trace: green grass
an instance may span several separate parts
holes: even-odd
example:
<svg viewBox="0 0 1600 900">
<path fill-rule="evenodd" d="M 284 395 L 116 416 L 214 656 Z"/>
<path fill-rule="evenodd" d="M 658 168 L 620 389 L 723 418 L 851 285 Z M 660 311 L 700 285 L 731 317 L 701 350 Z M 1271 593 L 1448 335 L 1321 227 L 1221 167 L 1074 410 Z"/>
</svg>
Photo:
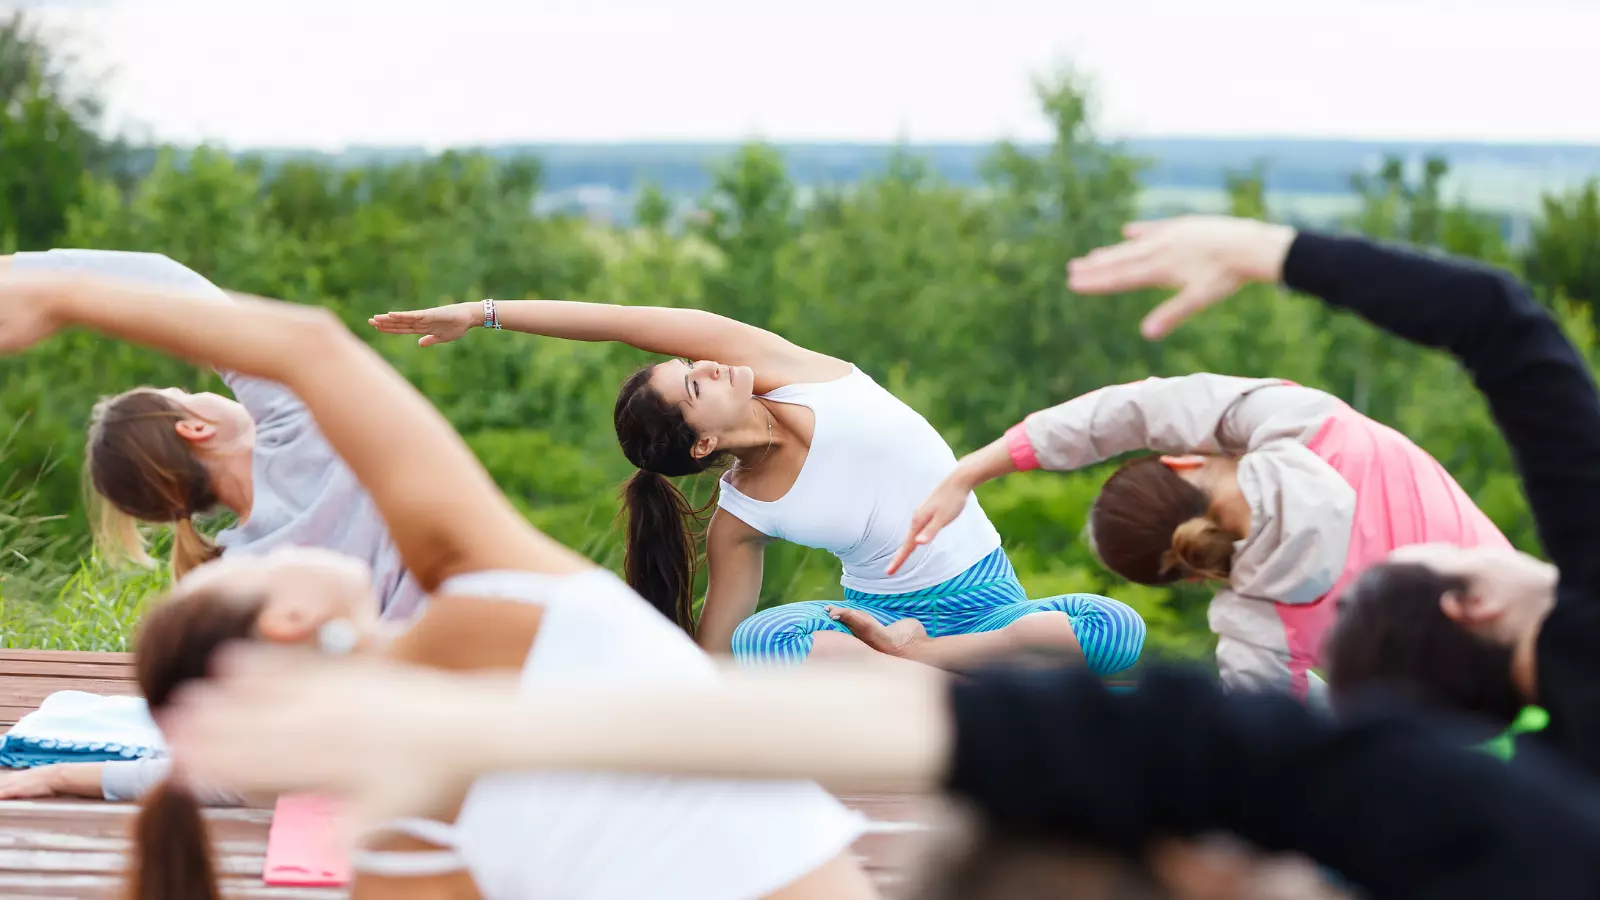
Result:
<svg viewBox="0 0 1600 900">
<path fill-rule="evenodd" d="M 18 481 L 13 475 L 0 480 L 0 648 L 105 651 L 126 650 L 140 608 L 167 584 L 162 570 L 115 570 L 95 562 L 88 554 L 87 537 L 64 534 L 61 516 L 43 514 L 38 510 L 36 483 Z M 11 440 L 22 423 L 18 422 L 0 441 L 0 472 L 16 472 L 8 462 Z"/>
<path fill-rule="evenodd" d="M 0 573 L 0 646 L 7 648 L 95 651 L 127 651 L 134 626 L 146 602 L 165 588 L 167 580 L 164 570 L 116 571 L 86 560 L 75 570 L 60 576 L 53 592 L 19 591 L 10 580 Z"/>
</svg>

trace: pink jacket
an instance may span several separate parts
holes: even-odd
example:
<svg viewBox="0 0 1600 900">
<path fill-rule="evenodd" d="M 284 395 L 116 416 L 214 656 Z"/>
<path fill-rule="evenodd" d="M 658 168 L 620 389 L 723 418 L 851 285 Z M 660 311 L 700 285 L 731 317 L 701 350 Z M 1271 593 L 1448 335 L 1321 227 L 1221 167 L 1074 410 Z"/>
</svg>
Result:
<svg viewBox="0 0 1600 900">
<path fill-rule="evenodd" d="M 1422 542 L 1508 546 L 1508 542 L 1435 460 L 1399 433 L 1358 413 L 1333 395 L 1280 380 L 1197 374 L 1107 387 L 1031 415 L 1007 433 L 1012 456 L 1019 469 L 1073 470 L 1135 450 L 1229 455 L 1239 458 L 1238 481 L 1252 512 L 1251 533 L 1236 545 L 1230 586 L 1214 596 L 1207 618 L 1218 639 L 1217 659 L 1222 679 L 1231 688 L 1289 688 L 1298 696 L 1320 699 L 1324 685 L 1310 670 L 1319 663 L 1321 639 L 1334 618 L 1336 597 L 1353 578 L 1398 547 Z"/>
</svg>

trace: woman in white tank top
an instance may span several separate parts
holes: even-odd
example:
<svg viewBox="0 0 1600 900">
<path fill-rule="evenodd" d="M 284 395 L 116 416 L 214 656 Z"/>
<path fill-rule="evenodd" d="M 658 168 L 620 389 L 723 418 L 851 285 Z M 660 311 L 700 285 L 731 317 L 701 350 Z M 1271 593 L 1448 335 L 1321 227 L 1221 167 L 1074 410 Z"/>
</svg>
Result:
<svg viewBox="0 0 1600 900">
<path fill-rule="evenodd" d="M 561 302 L 490 300 L 374 317 L 371 324 L 389 334 L 420 334 L 423 347 L 458 339 L 475 326 L 586 341 L 615 341 L 674 358 L 639 370 L 623 383 L 614 410 L 614 425 L 624 453 L 639 470 L 628 484 L 627 581 L 633 588 L 712 652 L 731 652 L 742 662 L 798 662 L 810 656 L 891 655 L 944 668 L 963 668 L 1001 654 L 1032 648 L 1083 660 L 1097 672 L 1111 673 L 1133 665 L 1143 645 L 1144 623 L 1131 608 L 1107 598 L 1082 593 L 1030 601 L 975 497 L 936 538 L 889 571 L 917 506 L 957 465 L 953 452 L 931 424 L 853 365 L 800 347 L 770 332 L 700 310 Z M 842 561 L 843 601 L 788 603 L 754 615 L 762 584 L 764 545 L 775 538 L 829 551 Z M 668 479 L 725 467 L 718 506 L 706 532 L 707 594 L 698 623 L 693 613 L 697 512 Z"/>
<path fill-rule="evenodd" d="M 502 496 L 461 439 L 419 393 L 324 310 L 279 303 L 236 305 L 66 275 L 0 274 L 0 351 L 21 350 L 63 326 L 80 325 L 190 359 L 282 383 L 302 399 L 331 444 L 372 494 L 410 571 L 432 595 L 423 614 L 396 636 L 380 626 L 368 565 L 328 551 L 286 547 L 261 556 L 231 554 L 189 572 L 141 624 L 135 650 L 139 685 L 158 721 L 180 691 L 206 678 L 218 650 L 230 642 L 255 640 L 382 656 L 443 669 L 520 673 L 524 683 L 691 684 L 717 678 L 712 661 L 617 579 L 531 527 Z M 394 823 L 356 859 L 355 896 L 703 900 L 868 900 L 877 894 L 849 849 L 863 828 L 860 819 L 811 782 L 527 774 L 485 777 L 431 807 L 426 820 Z M 177 775 L 148 793 L 134 830 L 135 857 L 128 896 L 144 900 L 219 896 L 195 790 Z"/>
</svg>

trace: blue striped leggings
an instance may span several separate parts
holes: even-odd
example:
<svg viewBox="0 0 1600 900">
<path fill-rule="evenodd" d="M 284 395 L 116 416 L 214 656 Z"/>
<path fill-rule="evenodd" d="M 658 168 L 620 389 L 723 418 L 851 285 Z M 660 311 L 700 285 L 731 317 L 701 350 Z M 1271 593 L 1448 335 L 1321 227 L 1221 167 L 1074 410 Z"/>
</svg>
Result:
<svg viewBox="0 0 1600 900">
<path fill-rule="evenodd" d="M 904 594 L 880 595 L 846 589 L 843 602 L 808 601 L 789 603 L 759 612 L 739 624 L 732 637 L 732 652 L 740 664 L 801 663 L 809 654 L 816 631 L 850 632 L 845 626 L 829 617 L 826 606 L 857 609 L 869 613 L 884 625 L 912 616 L 920 621 L 930 637 L 985 632 L 1003 628 L 1032 613 L 1065 612 L 1091 671 L 1108 675 L 1132 666 L 1140 655 L 1147 627 L 1135 610 L 1113 599 L 1091 594 L 1070 594 L 1034 600 L 1028 598 L 1003 550 L 998 549 L 962 574 L 930 589 Z"/>
</svg>

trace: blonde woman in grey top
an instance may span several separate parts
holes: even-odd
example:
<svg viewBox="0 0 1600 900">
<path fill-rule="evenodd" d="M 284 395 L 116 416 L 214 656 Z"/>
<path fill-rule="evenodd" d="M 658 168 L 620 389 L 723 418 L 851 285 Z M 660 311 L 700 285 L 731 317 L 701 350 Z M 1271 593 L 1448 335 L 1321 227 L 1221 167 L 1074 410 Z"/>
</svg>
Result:
<svg viewBox="0 0 1600 900">
<path fill-rule="evenodd" d="M 258 555 L 289 545 L 332 549 L 366 562 L 373 568 L 375 592 L 384 620 L 409 620 L 425 596 L 402 563 L 373 500 L 324 437 L 299 399 L 281 384 L 225 370 L 221 375 L 236 399 L 177 388 L 138 387 L 98 402 L 89 424 L 85 465 L 97 545 L 105 556 L 149 563 L 140 523 L 170 524 L 174 530 L 171 570 L 178 576 L 224 553 Z M 72 272 L 144 283 L 170 291 L 229 302 L 229 295 L 194 271 L 161 254 L 94 250 L 61 249 L 0 257 L 0 270 Z M 62 795 L 133 800 L 163 778 L 169 766 L 163 758 L 123 762 L 62 764 L 0 774 L 0 799 Z M 194 526 L 195 517 L 223 509 L 234 513 L 238 522 L 210 540 Z M 217 795 L 206 799 L 222 802 L 232 798 Z"/>
</svg>

